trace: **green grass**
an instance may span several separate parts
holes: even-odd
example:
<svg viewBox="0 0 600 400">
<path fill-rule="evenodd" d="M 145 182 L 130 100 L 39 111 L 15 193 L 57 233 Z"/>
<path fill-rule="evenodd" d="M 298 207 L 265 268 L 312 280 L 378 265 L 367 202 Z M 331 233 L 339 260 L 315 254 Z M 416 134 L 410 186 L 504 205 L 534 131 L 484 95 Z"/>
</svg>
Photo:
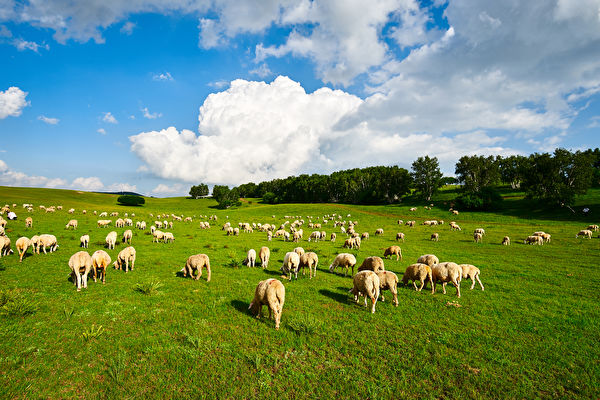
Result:
<svg viewBox="0 0 600 400">
<path fill-rule="evenodd" d="M 600 239 L 575 239 L 576 231 L 600 220 L 600 216 L 585 218 L 568 210 L 547 210 L 517 196 L 507 198 L 499 212 L 449 214 L 447 203 L 454 197 L 445 191 L 439 194 L 431 211 L 415 199 L 391 206 L 361 206 L 330 204 L 265 205 L 254 199 L 237 209 L 217 210 L 212 199 L 146 199 L 145 207 L 116 206 L 118 196 L 59 190 L 0 187 L 0 204 L 18 203 L 19 221 L 9 222 L 6 230 L 14 245 L 18 237 L 46 233 L 56 234 L 60 248 L 54 253 L 26 256 L 20 264 L 16 254 L 0 258 L 0 398 L 143 398 L 395 398 L 598 398 L 600 394 L 600 351 L 597 346 L 600 323 L 598 260 Z M 369 255 L 382 255 L 399 231 L 406 233 L 402 261 L 384 260 L 387 269 L 399 275 L 422 254 L 435 253 L 441 260 L 478 265 L 486 290 L 469 290 L 470 282 L 463 284 L 460 300 L 449 285 L 447 295 L 399 286 L 399 307 L 391 305 L 392 296 L 386 292 L 386 302 L 378 302 L 375 315 L 351 300 L 351 278 L 329 273 L 327 266 L 342 249 L 343 236 L 337 227 L 338 241 L 290 243 L 278 239 L 268 242 L 264 232 L 240 233 L 240 237 L 227 237 L 220 227 L 226 221 L 283 224 L 285 215 L 303 216 L 305 239 L 310 232 L 307 216 L 319 217 L 333 212 L 358 222 L 357 231 L 372 233 L 356 254 L 359 263 Z M 88 288 L 78 293 L 69 278 L 68 258 L 79 249 L 79 235 L 90 234 L 90 254 L 101 248 L 107 233 L 115 229 L 120 236 L 126 228 L 97 229 L 95 211 L 135 212 L 134 221 L 145 220 L 150 226 L 159 212 L 195 217 L 193 223 L 175 222 L 172 231 L 177 239 L 172 244 L 152 243 L 152 237 L 134 228 L 133 245 L 138 252 L 134 270 L 127 273 L 109 267 L 105 285 L 89 279 Z M 258 320 L 247 311 L 258 281 L 273 277 L 281 280 L 287 289 L 280 330 L 265 316 Z M 293 283 L 281 278 L 279 270 L 285 253 L 298 245 L 319 255 L 317 277 L 311 280 L 301 274 Z M 199 253 L 209 254 L 213 278 L 207 284 L 205 271 L 198 282 L 180 274 L 188 256 Z M 269 269 L 249 268 L 241 263 L 250 247 L 257 250 L 265 244 L 272 250 Z M 539 229 L 552 234 L 552 243 L 542 246 L 522 245 L 524 237 Z M 436 227 L 398 227 L 396 220 L 444 219 L 447 224 Z M 592 191 L 573 208 L 575 212 L 586 206 L 599 213 L 600 191 Z M 23 203 L 34 203 L 34 227 L 25 229 Z M 219 216 L 208 231 L 199 228 L 200 214 Z M 482 244 L 474 244 L 471 233 L 479 226 L 487 231 Z M 39 211 L 38 205 L 63 205 L 63 210 L 50 215 Z M 63 228 L 71 217 L 80 221 L 76 232 Z M 464 230 L 451 233 L 447 223 L 454 219 Z M 125 245 L 119 241 L 115 250 L 106 250 L 113 260 Z M 511 236 L 512 246 L 499 245 L 504 235 Z M 440 233 L 439 243 L 428 240 L 433 231 Z M 373 232 L 381 226 L 386 233 L 378 238 Z M 320 230 L 334 232 L 330 222 Z M 408 211 L 411 205 L 420 206 L 416 212 Z M 75 207 L 74 217 L 65 211 Z"/>
</svg>

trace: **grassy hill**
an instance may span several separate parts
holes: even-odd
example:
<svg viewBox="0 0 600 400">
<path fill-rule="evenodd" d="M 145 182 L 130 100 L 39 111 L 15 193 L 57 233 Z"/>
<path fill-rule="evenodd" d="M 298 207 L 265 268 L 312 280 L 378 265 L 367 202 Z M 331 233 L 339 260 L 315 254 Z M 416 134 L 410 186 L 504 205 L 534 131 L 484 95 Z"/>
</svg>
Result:
<svg viewBox="0 0 600 400">
<path fill-rule="evenodd" d="M 60 248 L 53 254 L 27 255 L 21 264 L 15 254 L 0 259 L 0 398 L 344 398 L 596 398 L 600 396 L 600 351 L 596 345 L 600 324 L 598 260 L 600 239 L 575 239 L 577 231 L 599 221 L 600 191 L 590 191 L 572 211 L 548 209 L 524 200 L 520 194 L 508 194 L 502 209 L 494 213 L 462 213 L 453 217 L 444 203 L 453 198 L 451 192 L 440 192 L 432 210 L 425 210 L 415 198 L 402 205 L 360 206 L 334 204 L 265 205 L 251 198 L 238 209 L 217 210 L 213 199 L 147 198 L 144 207 L 117 206 L 116 195 L 60 190 L 0 187 L 0 204 L 17 204 L 18 221 L 9 221 L 5 231 L 14 244 L 18 237 L 46 233 L 56 234 Z M 478 265 L 485 290 L 469 290 L 471 282 L 463 282 L 461 299 L 449 284 L 447 294 L 415 291 L 411 285 L 398 287 L 399 307 L 393 307 L 389 292 L 373 314 L 350 298 L 351 278 L 329 272 L 327 267 L 339 252 L 355 253 L 359 264 L 370 255 L 382 256 L 385 248 L 395 243 L 395 232 L 404 232 L 403 260 L 385 259 L 385 267 L 399 275 L 422 254 L 434 253 L 442 260 Z M 158 213 L 192 216 L 194 222 L 175 222 L 172 231 L 176 239 L 173 244 L 153 243 L 148 231 L 134 230 L 133 245 L 137 251 L 136 268 L 127 274 L 110 268 L 104 285 L 90 281 L 87 290 L 77 293 L 68 276 L 68 258 L 79 250 L 79 235 L 90 234 L 89 254 L 103 247 L 105 235 L 113 229 L 121 235 L 126 228 L 97 228 L 93 210 L 137 214 L 132 220 L 152 223 Z M 273 320 L 255 318 L 246 311 L 258 282 L 275 276 L 285 284 L 286 296 L 280 331 L 275 331 Z M 338 241 L 308 242 L 308 223 L 333 212 L 358 222 L 357 231 L 371 233 L 358 252 L 342 249 L 343 235 L 329 222 L 321 230 L 338 233 Z M 283 224 L 287 216 L 303 216 L 305 237 L 298 245 L 278 239 L 268 242 L 265 232 L 241 233 L 239 237 L 227 237 L 220 227 L 226 221 Z M 279 271 L 284 254 L 297 246 L 317 253 L 320 261 L 315 280 L 303 276 L 291 282 L 281 278 Z M 211 258 L 212 280 L 195 281 L 177 274 L 190 254 L 205 253 Z M 271 262 L 267 270 L 242 266 L 247 250 L 265 245 L 271 249 Z M 539 229 L 552 234 L 552 242 L 543 246 L 523 245 L 523 238 Z M 435 227 L 399 227 L 396 220 L 444 219 L 446 224 Z M 218 215 L 208 231 L 199 228 L 200 215 Z M 473 243 L 472 231 L 481 227 L 487 231 L 482 244 Z M 52 214 L 41 212 L 38 206 L 63 205 L 63 210 Z M 73 217 L 80 223 L 76 231 L 65 230 L 65 224 Z M 446 222 L 455 220 L 463 231 L 451 232 Z M 29 215 L 20 204 L 33 202 L 35 211 Z M 124 245 L 120 242 L 115 250 L 106 250 L 114 260 Z M 499 245 L 504 235 L 511 236 L 512 246 Z M 32 215 L 34 228 L 25 228 L 24 218 Z M 440 242 L 429 241 L 432 231 L 440 233 Z M 580 213 L 584 205 L 592 209 L 587 217 Z M 384 228 L 384 236 L 375 237 L 376 228 Z M 408 210 L 412 205 L 420 205 L 416 213 Z"/>
</svg>

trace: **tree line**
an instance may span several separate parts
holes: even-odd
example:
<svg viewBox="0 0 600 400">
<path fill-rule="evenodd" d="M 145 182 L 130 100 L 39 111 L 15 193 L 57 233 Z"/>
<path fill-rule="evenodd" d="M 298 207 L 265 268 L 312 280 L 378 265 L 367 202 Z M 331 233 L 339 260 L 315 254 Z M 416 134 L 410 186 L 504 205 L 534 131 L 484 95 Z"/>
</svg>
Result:
<svg viewBox="0 0 600 400">
<path fill-rule="evenodd" d="M 420 157 L 412 163 L 411 171 L 395 166 L 379 166 L 338 171 L 328 175 L 319 174 L 292 176 L 282 179 L 275 179 L 257 184 L 251 182 L 232 188 L 222 185 L 214 186 L 212 195 L 222 208 L 240 204 L 239 198 L 260 198 L 267 203 L 336 203 L 359 204 L 386 204 L 399 202 L 409 194 L 414 194 L 427 201 L 445 184 L 459 184 L 461 189 L 456 201 L 458 207 L 465 209 L 490 209 L 496 207 L 502 199 L 497 189 L 503 185 L 525 192 L 527 197 L 562 206 L 570 206 L 574 203 L 576 196 L 586 193 L 587 188 L 600 186 L 600 148 L 572 152 L 560 148 L 551 153 L 537 153 L 527 156 L 462 156 L 455 165 L 455 177 L 443 177 L 437 157 Z M 208 195 L 208 185 L 201 184 L 192 187 L 189 194 L 194 198 Z"/>
</svg>

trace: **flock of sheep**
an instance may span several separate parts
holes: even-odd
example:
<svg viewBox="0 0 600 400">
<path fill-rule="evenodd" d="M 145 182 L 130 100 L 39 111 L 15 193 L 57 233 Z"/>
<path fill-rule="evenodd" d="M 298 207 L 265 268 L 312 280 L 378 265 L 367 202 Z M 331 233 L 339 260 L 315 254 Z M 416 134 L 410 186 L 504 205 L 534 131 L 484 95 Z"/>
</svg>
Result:
<svg viewBox="0 0 600 400">
<path fill-rule="evenodd" d="M 351 272 L 353 286 L 350 290 L 357 304 L 362 295 L 366 308 L 370 298 L 372 314 L 379 297 L 384 301 L 383 290 L 389 290 L 393 297 L 393 305 L 398 306 L 397 288 L 399 280 L 395 273 L 385 270 L 383 258 L 391 257 L 396 256 L 396 261 L 402 260 L 401 246 L 393 245 L 384 250 L 383 257 L 372 256 L 365 258 L 354 274 L 357 258 L 351 253 L 339 253 L 329 265 L 329 271 L 333 274 L 338 267 L 344 271 L 344 276 Z M 280 225 L 240 222 L 237 227 L 232 227 L 229 221 L 220 228 L 228 235 L 238 236 L 241 232 L 249 233 L 255 230 L 266 232 L 268 241 L 278 238 L 297 243 L 304 237 L 303 225 L 315 230 L 308 235 L 308 242 L 328 239 L 326 232 L 321 230 L 323 225 L 330 223 L 346 237 L 343 248 L 360 249 L 362 241 L 369 239 L 369 232 L 356 233 L 357 221 L 345 221 L 338 213 L 318 218 L 318 223 L 309 222 L 306 226 L 303 217 L 285 216 L 286 221 Z M 458 298 L 462 279 L 472 279 L 471 290 L 477 282 L 484 291 L 480 277 L 481 271 L 475 265 L 441 262 L 434 254 L 426 254 L 418 258 L 416 263 L 409 265 L 403 274 L 402 283 L 407 286 L 411 280 L 416 291 L 421 291 L 430 283 L 432 295 L 440 282 L 445 295 L 448 282 L 456 287 Z M 73 282 L 78 291 L 87 287 L 87 276 L 92 272 L 95 283 L 99 277 L 103 284 L 106 280 L 106 270 L 113 260 L 105 250 L 97 250 L 91 255 L 83 249 L 70 256 L 68 264 Z M 258 283 L 249 309 L 260 319 L 263 304 L 269 307 L 269 316 L 274 318 L 278 330 L 285 297 L 285 287 L 279 280 L 271 278 Z M 286 280 L 298 279 L 298 272 L 308 270 L 309 279 L 315 278 L 319 261 L 318 255 L 313 252 L 305 252 L 302 247 L 297 247 L 292 251 L 286 253 L 280 270 Z M 20 237 L 15 243 L 21 263 L 27 250 L 31 247 L 33 254 L 52 252 L 58 249 L 57 238 L 49 233 L 31 237 Z M 162 214 L 150 228 L 153 242 L 173 243 L 175 239 L 171 232 L 164 232 L 159 229 L 173 228 L 173 221 L 191 222 L 193 218 Z M 207 254 L 196 254 L 189 257 L 181 271 L 184 277 L 189 276 L 197 281 L 202 275 L 203 268 L 207 273 L 207 283 L 211 280 L 210 260 Z M 133 233 L 131 229 L 126 229 L 121 238 L 122 242 L 130 245 L 119 252 L 113 264 L 115 269 L 134 270 L 136 251 L 131 244 Z M 263 270 L 269 267 L 270 251 L 267 246 L 262 246 L 257 253 L 253 248 L 248 251 L 244 264 L 251 268 L 256 266 L 257 256 Z M 6 256 L 12 253 L 10 238 L 5 235 L 6 221 L 0 216 L 0 256 Z M 527 237 L 523 243 L 541 245 L 550 242 L 552 235 L 539 231 Z M 118 238 L 116 230 L 106 234 L 105 243 L 108 249 L 114 249 Z M 119 218 L 114 222 L 117 228 L 133 227 L 133 220 L 125 213 L 125 219 Z M 592 233 L 599 230 L 598 225 L 589 225 L 587 229 L 581 230 L 576 236 L 592 239 Z M 474 241 L 478 243 L 483 240 L 486 230 L 479 228 L 473 232 Z M 87 234 L 80 237 L 80 247 L 88 249 L 90 238 Z M 97 221 L 97 228 L 109 227 L 113 221 L 109 219 L 101 219 Z M 64 228 L 77 230 L 78 220 L 70 219 Z M 444 225 L 444 221 L 428 220 L 421 224 L 427 226 Z M 398 220 L 398 224 L 414 227 L 417 221 Z M 62 206 L 50 207 L 39 206 L 46 212 L 61 210 Z M 27 217 L 24 224 L 28 229 L 33 227 L 33 217 Z M 135 224 L 137 229 L 146 230 L 146 221 L 139 221 Z M 200 229 L 210 229 L 209 221 L 200 221 Z M 395 237 L 396 241 L 405 240 L 405 234 L 399 231 Z M 462 230 L 453 220 L 449 225 L 451 230 Z M 506 235 L 502 241 L 502 245 L 510 245 L 510 238 Z M 7 204 L 0 210 L 0 214 L 8 212 L 11 208 Z M 213 221 L 218 220 L 215 215 L 200 217 Z M 331 233 L 328 240 L 335 242 L 337 238 L 336 233 Z M 33 212 L 32 204 L 23 204 L 28 212 Z M 431 234 L 431 240 L 439 241 L 439 233 Z M 384 234 L 383 228 L 374 231 L 376 237 Z M 101 212 L 98 217 L 108 217 L 108 212 Z M 76 211 L 70 208 L 68 213 L 72 215 Z M 459 211 L 449 210 L 456 216 Z M 114 211 L 111 216 L 119 216 Z"/>
</svg>

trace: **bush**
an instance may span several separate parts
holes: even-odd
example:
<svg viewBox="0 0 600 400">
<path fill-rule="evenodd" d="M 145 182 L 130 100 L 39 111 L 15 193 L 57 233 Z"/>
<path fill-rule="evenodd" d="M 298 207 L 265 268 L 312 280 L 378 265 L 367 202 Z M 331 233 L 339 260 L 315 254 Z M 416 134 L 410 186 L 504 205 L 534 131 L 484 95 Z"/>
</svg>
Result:
<svg viewBox="0 0 600 400">
<path fill-rule="evenodd" d="M 130 195 L 122 195 L 117 198 L 117 202 L 120 204 L 130 206 L 140 206 L 146 203 L 144 198 L 140 196 Z"/>
<path fill-rule="evenodd" d="M 475 193 L 467 193 L 456 198 L 456 208 L 470 210 L 491 210 L 499 208 L 501 203 L 503 200 L 498 191 L 490 187 L 486 187 Z"/>
<path fill-rule="evenodd" d="M 276 196 L 275 193 L 271 192 L 266 192 L 262 197 L 263 202 L 269 204 L 275 204 L 279 201 L 278 200 Z"/>
</svg>

